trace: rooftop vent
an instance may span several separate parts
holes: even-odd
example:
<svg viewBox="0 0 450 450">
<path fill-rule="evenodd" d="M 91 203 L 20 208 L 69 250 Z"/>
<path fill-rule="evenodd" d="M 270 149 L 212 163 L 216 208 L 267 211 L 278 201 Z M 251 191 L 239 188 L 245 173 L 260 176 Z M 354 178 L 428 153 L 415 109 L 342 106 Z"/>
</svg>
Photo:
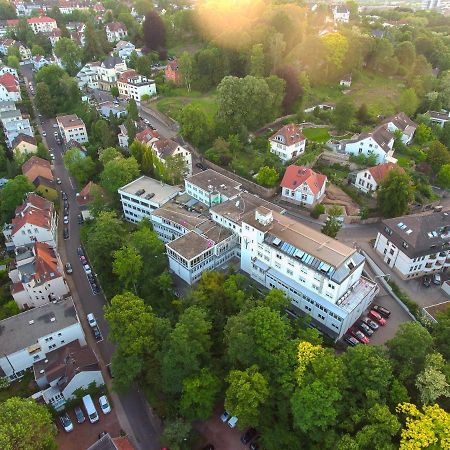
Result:
<svg viewBox="0 0 450 450">
<path fill-rule="evenodd" d="M 135 194 L 136 196 L 140 196 L 145 193 L 145 189 L 141 189 L 135 192 Z"/>
<path fill-rule="evenodd" d="M 150 193 L 145 196 L 146 199 L 150 199 L 154 197 L 155 195 L 155 193 Z"/>
</svg>

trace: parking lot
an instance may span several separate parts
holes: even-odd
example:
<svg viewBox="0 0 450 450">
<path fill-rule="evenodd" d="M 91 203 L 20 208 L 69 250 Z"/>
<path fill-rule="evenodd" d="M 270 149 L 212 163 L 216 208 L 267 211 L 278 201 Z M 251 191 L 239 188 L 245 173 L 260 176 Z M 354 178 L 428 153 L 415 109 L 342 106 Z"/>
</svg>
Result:
<svg viewBox="0 0 450 450">
<path fill-rule="evenodd" d="M 83 450 L 89 447 L 99 438 L 99 434 L 106 430 L 112 437 L 116 437 L 120 435 L 120 426 L 114 408 L 112 410 L 109 414 L 103 414 L 100 410 L 97 396 L 94 401 L 100 420 L 92 425 L 87 418 L 82 424 L 77 424 L 73 408 L 68 413 L 74 428 L 72 432 L 65 432 L 58 420 L 57 424 L 58 432 L 57 439 L 58 448 L 66 450 Z M 85 412 L 83 406 L 82 407 L 84 414 Z"/>
</svg>

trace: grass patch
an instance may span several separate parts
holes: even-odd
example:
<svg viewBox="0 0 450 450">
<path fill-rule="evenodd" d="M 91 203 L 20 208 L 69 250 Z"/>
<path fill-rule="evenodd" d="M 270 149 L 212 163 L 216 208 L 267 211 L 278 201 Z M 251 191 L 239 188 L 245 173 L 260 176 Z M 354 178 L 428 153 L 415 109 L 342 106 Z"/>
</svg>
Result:
<svg viewBox="0 0 450 450">
<path fill-rule="evenodd" d="M 306 138 L 310 141 L 321 143 L 323 143 L 327 142 L 330 138 L 331 137 L 329 133 L 328 128 L 303 128 L 302 132 Z"/>
<path fill-rule="evenodd" d="M 305 151 L 305 153 L 298 158 L 295 163 L 297 165 L 306 165 L 311 163 L 322 153 L 322 149 L 318 148 L 312 148 L 308 149 L 308 147 Z"/>
<path fill-rule="evenodd" d="M 156 108 L 161 112 L 176 120 L 181 109 L 186 105 L 190 103 L 200 108 L 212 121 L 218 109 L 215 93 L 204 95 L 193 90 L 188 96 L 187 91 L 183 88 L 177 88 L 172 92 L 170 96 L 165 97 L 156 102 Z M 182 95 L 171 95 L 175 92 Z"/>
</svg>

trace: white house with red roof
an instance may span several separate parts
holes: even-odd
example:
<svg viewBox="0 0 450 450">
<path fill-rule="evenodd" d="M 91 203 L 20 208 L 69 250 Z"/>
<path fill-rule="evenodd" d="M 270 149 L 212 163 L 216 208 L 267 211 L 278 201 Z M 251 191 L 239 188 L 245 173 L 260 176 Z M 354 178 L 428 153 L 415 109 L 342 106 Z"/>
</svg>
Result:
<svg viewBox="0 0 450 450">
<path fill-rule="evenodd" d="M 275 133 L 269 138 L 270 146 L 270 151 L 279 157 L 283 162 L 287 162 L 293 158 L 298 156 L 305 151 L 306 139 L 303 134 L 301 126 L 294 124 L 287 124 Z"/>
<path fill-rule="evenodd" d="M 156 85 L 155 81 L 139 74 L 134 69 L 129 69 L 119 74 L 117 81 L 117 85 L 119 92 L 119 96 L 128 99 L 133 98 L 135 101 L 140 102 L 143 96 L 146 95 L 151 96 L 156 95 Z"/>
<path fill-rule="evenodd" d="M 37 242 L 31 247 L 22 247 L 16 250 L 16 257 L 10 266 L 9 277 L 12 282 L 11 293 L 19 308 L 24 309 L 32 307 L 38 307 L 46 304 L 51 301 L 61 299 L 70 292 L 63 275 L 63 267 L 56 250 L 47 244 L 41 242 Z"/>
<path fill-rule="evenodd" d="M 44 16 L 39 17 L 34 17 L 27 19 L 27 22 L 34 34 L 41 33 L 50 33 L 52 30 L 57 28 L 57 24 L 56 20 L 50 17 Z"/>
<path fill-rule="evenodd" d="M 6 73 L 0 76 L 0 101 L 12 101 L 16 102 L 21 101 L 21 97 L 19 81 L 10 73 Z"/>
<path fill-rule="evenodd" d="M 281 185 L 282 190 L 281 195 L 284 200 L 297 204 L 301 204 L 308 207 L 312 207 L 316 204 L 321 202 L 325 193 L 327 178 L 325 175 L 314 172 L 313 170 L 304 166 L 291 165 L 287 168 L 282 180 Z"/>
<path fill-rule="evenodd" d="M 141 143 L 150 147 L 155 142 L 160 139 L 160 136 L 158 132 L 150 128 L 145 128 L 144 130 L 140 132 L 135 135 L 135 140 Z"/>
<path fill-rule="evenodd" d="M 107 37 L 108 42 L 112 43 L 124 39 L 127 35 L 127 29 L 125 25 L 123 23 L 119 22 L 113 22 L 106 24 L 105 29 Z"/>
<path fill-rule="evenodd" d="M 3 228 L 3 232 L 7 249 L 17 248 L 30 245 L 36 242 L 41 242 L 56 248 L 57 242 L 57 221 L 53 203 L 45 199 L 34 193 L 29 193 L 26 198 L 23 204 L 18 207 L 15 212 L 15 217 L 12 219 L 10 224 L 5 224 Z"/>
<path fill-rule="evenodd" d="M 384 179 L 389 172 L 396 169 L 402 172 L 405 170 L 396 164 L 392 163 L 379 164 L 379 165 L 367 168 L 357 172 L 356 177 L 354 183 L 355 187 L 365 193 L 374 193 L 378 188 L 380 184 Z"/>
</svg>

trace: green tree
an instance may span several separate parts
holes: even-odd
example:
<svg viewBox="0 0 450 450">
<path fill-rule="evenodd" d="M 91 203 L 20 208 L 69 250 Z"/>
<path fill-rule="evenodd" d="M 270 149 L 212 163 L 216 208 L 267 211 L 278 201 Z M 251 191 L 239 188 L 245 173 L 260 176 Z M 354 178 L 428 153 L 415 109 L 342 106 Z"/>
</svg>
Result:
<svg viewBox="0 0 450 450">
<path fill-rule="evenodd" d="M 117 198 L 117 190 L 122 186 L 129 183 L 139 175 L 139 169 L 137 161 L 133 156 L 129 158 L 121 158 L 110 161 L 106 164 L 100 176 L 101 184 L 112 197 Z"/>
<path fill-rule="evenodd" d="M 127 131 L 128 137 L 128 142 L 129 144 L 133 143 L 134 140 L 137 133 L 136 122 L 128 117 L 127 118 L 124 123 L 125 126 Z"/>
<path fill-rule="evenodd" d="M 113 263 L 113 271 L 119 278 L 119 279 L 126 289 L 132 287 L 135 294 L 137 294 L 137 288 L 136 284 L 140 275 L 142 269 L 143 263 L 141 255 L 137 252 L 135 248 L 128 246 L 124 246 L 119 250 L 115 251 L 113 255 L 114 258 Z"/>
<path fill-rule="evenodd" d="M 333 238 L 335 238 L 342 226 L 342 221 L 338 219 L 341 218 L 343 214 L 343 208 L 337 205 L 333 205 L 327 212 L 328 216 L 321 230 L 322 233 L 327 235 Z"/>
<path fill-rule="evenodd" d="M 448 148 L 450 147 L 450 123 L 448 120 L 444 125 L 441 132 L 439 140 Z"/>
<path fill-rule="evenodd" d="M 44 49 L 41 46 L 34 44 L 31 49 L 31 52 L 33 56 L 40 55 L 44 55 L 45 53 Z"/>
<path fill-rule="evenodd" d="M 409 41 L 402 41 L 395 49 L 395 54 L 399 61 L 402 66 L 411 67 L 414 65 L 416 56 L 416 51 L 415 47 L 413 43 Z"/>
<path fill-rule="evenodd" d="M 408 88 L 401 93 L 400 97 L 399 106 L 399 110 L 405 112 L 409 116 L 415 113 L 419 105 L 419 100 L 415 91 L 414 88 Z"/>
<path fill-rule="evenodd" d="M 154 163 L 153 165 L 154 157 L 154 153 L 152 149 L 148 146 L 144 145 L 143 147 L 143 151 L 141 165 L 141 171 L 145 174 L 150 176 L 153 175 L 154 171 Z"/>
<path fill-rule="evenodd" d="M 101 149 L 99 156 L 99 160 L 102 164 L 104 166 L 110 161 L 120 158 L 122 158 L 122 156 L 121 152 L 114 147 L 108 147 L 102 150 Z"/>
<path fill-rule="evenodd" d="M 217 397 L 221 387 L 221 383 L 218 377 L 206 368 L 202 368 L 198 375 L 184 380 L 182 395 L 180 403 L 180 412 L 189 420 L 206 420 L 212 415 Z"/>
<path fill-rule="evenodd" d="M 278 181 L 279 177 L 277 170 L 272 167 L 264 166 L 262 167 L 261 167 L 255 178 L 257 183 L 264 186 L 267 186 L 271 187 L 276 185 Z"/>
<path fill-rule="evenodd" d="M 249 74 L 255 77 L 264 77 L 265 73 L 265 59 L 264 46 L 261 44 L 254 44 L 251 49 L 250 58 L 250 65 Z"/>
<path fill-rule="evenodd" d="M 9 2 L 5 0 L 1 0 L 3 1 L 0 1 L 0 17 L 4 20 L 17 18 L 16 9 L 15 11 L 14 5 Z"/>
<path fill-rule="evenodd" d="M 337 102 L 336 107 L 333 113 L 333 119 L 335 125 L 339 131 L 343 131 L 347 130 L 351 127 L 353 116 L 354 118 L 355 110 L 354 105 L 351 99 L 346 96 Z"/>
<path fill-rule="evenodd" d="M 14 55 L 11 55 L 7 56 L 7 65 L 17 70 L 21 69 L 20 68 L 20 58 Z"/>
<path fill-rule="evenodd" d="M 15 210 L 24 200 L 26 193 L 34 191 L 34 187 L 25 175 L 19 175 L 14 178 L 9 180 L 0 191 L 0 215 L 2 223 L 8 223 L 14 216 Z"/>
<path fill-rule="evenodd" d="M 406 322 L 401 324 L 394 338 L 386 342 L 387 347 L 392 361 L 394 370 L 400 380 L 406 384 L 412 385 L 417 374 L 423 370 L 426 356 L 431 350 L 433 343 L 433 339 L 427 330 L 419 322 Z"/>
<path fill-rule="evenodd" d="M 128 116 L 131 120 L 136 121 L 139 119 L 139 113 L 136 102 L 132 97 L 128 102 L 127 106 L 127 110 Z"/>
<path fill-rule="evenodd" d="M 194 73 L 193 68 L 193 60 L 190 54 L 186 51 L 182 53 L 182 54 L 178 60 L 178 65 L 180 73 L 182 77 L 182 80 L 186 87 L 189 93 L 191 90 L 191 85 Z"/>
<path fill-rule="evenodd" d="M 112 96 L 117 98 L 118 96 L 119 98 L 119 90 L 117 86 L 112 86 L 110 90 L 110 92 Z"/>
<path fill-rule="evenodd" d="M 205 112 L 195 105 L 190 103 L 183 107 L 179 114 L 178 119 L 180 126 L 180 132 L 183 137 L 193 145 L 197 147 L 204 144 L 208 143 L 211 136 L 211 124 Z"/>
<path fill-rule="evenodd" d="M 442 165 L 439 171 L 437 178 L 437 183 L 442 187 L 448 189 L 450 189 L 450 164 L 445 164 L 443 165 Z"/>
<path fill-rule="evenodd" d="M 56 450 L 57 446 L 55 439 L 56 431 L 50 412 L 42 405 L 37 403 L 31 399 L 24 399 L 16 397 L 11 397 L 0 404 L 0 447 L 4 450 L 27 450 L 31 449 L 42 450 Z"/>
<path fill-rule="evenodd" d="M 413 187 L 409 175 L 399 170 L 391 170 L 380 184 L 377 197 L 377 201 L 380 211 L 384 217 L 396 217 L 405 214 L 408 210 L 410 202 L 413 200 Z"/>
<path fill-rule="evenodd" d="M 94 123 L 93 130 L 93 134 L 95 138 L 99 143 L 104 148 L 113 146 L 116 141 L 116 136 L 112 132 L 110 126 L 107 121 L 103 119 L 99 119 Z"/>
<path fill-rule="evenodd" d="M 270 35 L 268 44 L 271 63 L 273 72 L 274 71 L 279 68 L 282 64 L 283 59 L 286 48 L 286 43 L 283 34 L 279 33 L 274 33 Z"/>
<path fill-rule="evenodd" d="M 63 64 L 69 75 L 73 76 L 78 72 L 80 61 L 81 63 L 82 52 L 81 48 L 77 46 L 75 42 L 69 38 L 61 37 L 56 43 L 54 48 L 54 52 L 61 60 Z"/>
<path fill-rule="evenodd" d="M 174 185 L 177 184 L 182 183 L 188 172 L 188 168 L 186 162 L 184 158 L 181 154 L 167 157 L 165 161 L 164 179 L 169 183 Z"/>
<path fill-rule="evenodd" d="M 415 384 L 419 392 L 422 405 L 429 405 L 435 403 L 439 398 L 446 397 L 450 397 L 450 384 L 447 382 L 445 370 L 446 363 L 443 357 L 440 353 L 431 353 L 425 357 L 425 363 L 424 370 L 418 374 Z"/>
<path fill-rule="evenodd" d="M 225 398 L 225 409 L 239 418 L 239 423 L 241 427 L 245 428 L 250 426 L 257 427 L 259 423 L 261 415 L 261 409 L 269 396 L 269 388 L 267 379 L 259 372 L 258 367 L 254 365 L 244 371 L 236 370 L 231 370 L 229 374 L 226 378 L 228 385 Z"/>
<path fill-rule="evenodd" d="M 445 165 L 450 164 L 450 153 L 448 149 L 441 143 L 436 140 L 431 143 L 426 153 L 426 160 L 430 165 L 434 173 L 436 174 L 440 171 L 441 167 Z"/>
<path fill-rule="evenodd" d="M 344 59 L 348 51 L 349 46 L 347 38 L 343 34 L 336 32 L 325 34 L 321 39 L 325 47 L 326 55 L 326 59 L 328 62 L 328 72 L 332 68 L 341 69 Z"/>
<path fill-rule="evenodd" d="M 445 312 L 438 313 L 436 319 L 437 317 L 437 323 L 433 323 L 431 329 L 431 333 L 433 337 L 435 346 L 437 351 L 443 355 L 447 360 L 450 360 L 450 308 L 447 308 Z"/>
<path fill-rule="evenodd" d="M 368 110 L 367 104 L 366 103 L 362 103 L 356 114 L 357 119 L 363 124 L 371 123 L 370 122 L 370 116 Z"/>
<path fill-rule="evenodd" d="M 64 164 L 67 168 L 70 174 L 77 182 L 80 187 L 84 186 L 87 181 L 91 179 L 95 171 L 95 164 L 90 156 L 85 156 L 81 150 L 75 147 L 66 151 L 63 156 L 63 160 Z"/>
<path fill-rule="evenodd" d="M 428 142 L 430 142 L 433 138 L 433 133 L 430 127 L 422 123 L 417 126 L 414 138 L 415 143 L 422 145 Z"/>
<path fill-rule="evenodd" d="M 184 448 L 185 442 L 188 438 L 192 427 L 190 423 L 186 421 L 181 418 L 177 418 L 167 422 L 165 425 L 163 433 L 161 437 L 161 443 L 166 446 L 172 450 L 180 450 Z"/>
<path fill-rule="evenodd" d="M 48 86 L 46 83 L 41 82 L 37 84 L 36 89 L 35 101 L 38 109 L 45 117 L 53 117 L 55 114 L 55 105 Z"/>
</svg>

